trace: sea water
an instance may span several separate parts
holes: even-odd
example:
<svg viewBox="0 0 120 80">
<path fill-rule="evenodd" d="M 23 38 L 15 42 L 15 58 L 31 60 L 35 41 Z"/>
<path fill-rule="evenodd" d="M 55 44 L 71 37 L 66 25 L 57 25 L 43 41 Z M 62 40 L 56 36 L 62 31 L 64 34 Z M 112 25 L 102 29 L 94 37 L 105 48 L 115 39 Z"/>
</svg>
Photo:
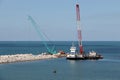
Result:
<svg viewBox="0 0 120 80">
<path fill-rule="evenodd" d="M 92 50 L 93 50 L 102 55 L 103 57 L 104 55 L 104 59 L 98 60 L 66 60 L 66 58 L 62 58 L 52 59 L 42 60 L 27 62 L 23 62 L 4 64 L 0 64 L 0 80 L 119 80 L 120 78 L 120 42 L 108 41 L 85 41 L 84 43 L 83 41 L 84 51 L 87 53 Z M 35 41 L 37 42 L 31 41 L 33 42 L 0 42 L 0 55 L 11 54 L 16 54 L 20 53 L 24 54 L 26 53 L 39 54 L 47 51 L 46 47 L 44 46 L 44 42 Z M 56 52 L 57 51 L 62 50 L 66 52 L 69 52 L 70 47 L 72 43 L 72 41 L 59 41 L 55 42 L 46 42 L 50 48 L 55 47 Z M 78 42 L 74 42 L 75 45 L 78 46 L 77 43 Z M 53 72 L 56 71 L 56 73 Z"/>
</svg>

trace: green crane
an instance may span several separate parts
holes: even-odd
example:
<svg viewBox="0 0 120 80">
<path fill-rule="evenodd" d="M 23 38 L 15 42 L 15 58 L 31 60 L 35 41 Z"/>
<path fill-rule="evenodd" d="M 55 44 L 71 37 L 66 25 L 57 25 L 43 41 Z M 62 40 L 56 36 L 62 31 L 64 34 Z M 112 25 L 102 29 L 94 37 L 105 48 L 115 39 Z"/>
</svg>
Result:
<svg viewBox="0 0 120 80">
<path fill-rule="evenodd" d="M 41 31 L 38 25 L 35 21 L 31 16 L 28 16 L 28 20 L 30 20 L 32 24 L 32 25 L 35 29 L 39 36 L 42 40 L 42 41 L 46 48 L 48 52 L 48 53 L 52 54 L 56 54 L 56 51 L 54 50 L 55 46 L 54 46 L 51 48 L 49 48 L 46 42 L 44 36 L 45 38 L 45 34 L 41 32 Z"/>
</svg>

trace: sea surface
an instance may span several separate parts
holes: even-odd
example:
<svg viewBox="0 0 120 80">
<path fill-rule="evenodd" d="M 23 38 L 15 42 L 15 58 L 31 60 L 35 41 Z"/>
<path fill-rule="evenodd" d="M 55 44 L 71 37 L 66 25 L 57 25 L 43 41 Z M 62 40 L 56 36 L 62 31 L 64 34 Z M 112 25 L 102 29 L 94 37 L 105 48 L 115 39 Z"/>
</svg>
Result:
<svg viewBox="0 0 120 80">
<path fill-rule="evenodd" d="M 85 41 L 83 42 L 84 50 L 87 53 L 92 50 L 93 50 L 100 54 L 104 56 L 104 59 L 98 60 L 66 60 L 66 58 L 62 58 L 52 59 L 42 60 L 27 62 L 21 62 L 5 64 L 0 64 L 0 80 L 120 80 L 120 42 L 118 41 Z M 64 50 L 66 53 L 71 51 L 69 51 L 72 41 L 59 41 L 49 42 L 31 41 L 1 41 L 0 44 L 0 55 L 13 54 L 23 54 L 27 53 L 38 54 L 45 52 L 47 52 L 47 47 L 53 49 L 53 48 L 57 51 Z M 78 46 L 78 44 L 75 40 L 73 45 Z M 53 72 L 56 71 L 56 73 Z"/>
</svg>

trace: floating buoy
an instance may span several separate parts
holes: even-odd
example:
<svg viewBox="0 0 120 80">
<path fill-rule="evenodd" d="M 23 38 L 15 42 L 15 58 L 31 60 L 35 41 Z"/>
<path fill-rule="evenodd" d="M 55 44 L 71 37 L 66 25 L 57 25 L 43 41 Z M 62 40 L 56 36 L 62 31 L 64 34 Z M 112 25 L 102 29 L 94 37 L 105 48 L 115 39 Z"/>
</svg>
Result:
<svg viewBox="0 0 120 80">
<path fill-rule="evenodd" d="M 56 70 L 54 70 L 53 73 L 56 73 Z"/>
</svg>

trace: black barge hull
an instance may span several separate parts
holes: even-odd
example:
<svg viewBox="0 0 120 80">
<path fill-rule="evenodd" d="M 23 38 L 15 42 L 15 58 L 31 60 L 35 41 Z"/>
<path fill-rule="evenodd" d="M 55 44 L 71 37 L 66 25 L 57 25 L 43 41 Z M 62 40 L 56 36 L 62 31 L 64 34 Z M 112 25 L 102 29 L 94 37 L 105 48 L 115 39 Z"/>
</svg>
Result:
<svg viewBox="0 0 120 80">
<path fill-rule="evenodd" d="M 65 59 L 72 60 L 93 60 L 104 59 L 102 58 L 104 57 L 100 56 L 93 57 L 86 56 L 82 58 L 76 57 L 72 58 L 74 57 L 68 57 Z"/>
</svg>

